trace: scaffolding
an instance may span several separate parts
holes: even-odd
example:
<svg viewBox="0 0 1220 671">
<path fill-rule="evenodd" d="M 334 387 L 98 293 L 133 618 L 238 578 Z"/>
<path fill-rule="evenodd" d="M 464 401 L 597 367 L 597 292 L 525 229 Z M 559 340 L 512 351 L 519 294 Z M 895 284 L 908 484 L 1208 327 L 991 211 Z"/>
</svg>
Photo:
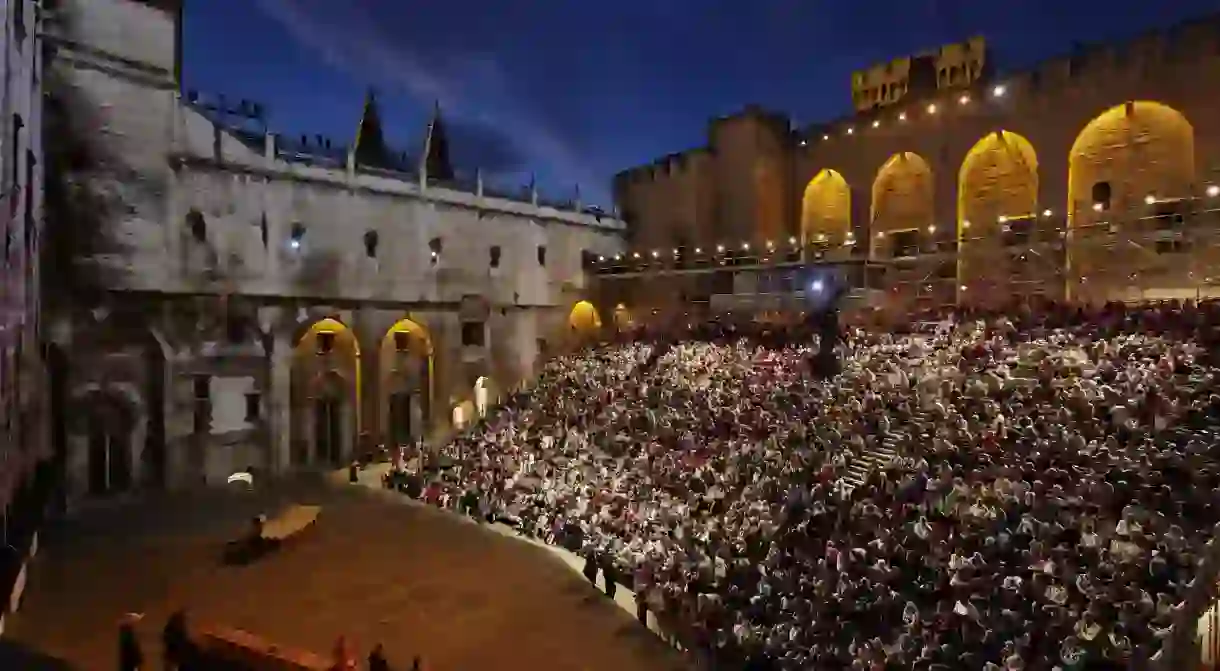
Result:
<svg viewBox="0 0 1220 671">
<path fill-rule="evenodd" d="M 970 225 L 877 233 L 870 241 L 863 234 L 817 235 L 805 241 L 743 241 L 736 244 L 632 252 L 595 264 L 592 269 L 601 278 L 632 284 L 639 290 L 619 293 L 646 297 L 673 294 L 688 302 L 697 294 L 737 294 L 735 278 L 748 274 L 797 274 L 831 266 L 849 277 L 852 288 L 880 293 L 880 307 L 902 311 L 938 310 L 963 305 L 990 307 L 1036 297 L 1090 303 L 1111 301 L 1192 300 L 1220 296 L 1220 190 L 1210 186 L 1205 197 L 1152 200 L 1120 210 L 1093 206 L 1089 217 L 1056 215 L 1050 211 Z M 666 282 L 686 287 L 681 291 L 665 291 Z M 695 291 L 696 286 L 710 287 L 707 291 Z"/>
</svg>

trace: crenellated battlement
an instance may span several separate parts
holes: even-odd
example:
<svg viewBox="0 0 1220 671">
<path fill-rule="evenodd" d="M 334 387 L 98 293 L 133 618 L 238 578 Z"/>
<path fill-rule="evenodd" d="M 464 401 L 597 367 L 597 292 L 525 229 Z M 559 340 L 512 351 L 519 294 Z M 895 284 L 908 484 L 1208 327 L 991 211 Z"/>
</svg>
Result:
<svg viewBox="0 0 1220 671">
<path fill-rule="evenodd" d="M 963 95 L 973 101 L 1001 88 L 1007 97 L 1023 105 L 1044 105 L 1090 89 L 1106 88 L 1118 83 L 1139 81 L 1172 76 L 1183 70 L 1193 73 L 1202 72 L 1210 64 L 1220 61 L 1220 14 L 1179 23 L 1166 29 L 1148 32 L 1122 42 L 1078 46 L 1070 52 L 1047 59 L 1028 69 L 990 76 L 971 85 L 907 96 L 900 104 L 854 111 L 838 118 L 805 125 L 793 133 L 795 145 L 805 147 L 840 136 L 861 136 L 859 131 L 927 112 L 932 105 L 939 111 L 957 102 Z"/>
<path fill-rule="evenodd" d="M 885 77 L 852 81 L 857 92 L 872 101 L 878 85 L 885 85 L 886 104 L 859 105 L 862 110 L 786 132 L 777 149 L 765 114 L 757 109 L 712 121 L 707 148 L 710 158 L 695 180 L 660 177 L 671 163 L 669 156 L 645 168 L 649 182 L 621 179 L 615 192 L 636 229 L 632 245 L 649 250 L 710 249 L 740 241 L 847 241 L 871 259 L 891 262 L 885 282 L 897 302 L 952 303 L 958 296 L 1039 293 L 1095 299 L 1203 294 L 1213 290 L 1195 286 L 1211 280 L 1215 198 L 1220 197 L 1220 124 L 1215 113 L 1220 96 L 1210 84 L 1220 72 L 1220 17 L 1219 13 L 1109 44 L 1082 45 L 1023 70 L 969 78 L 969 59 L 957 59 L 957 77 L 927 56 L 906 90 L 901 67 L 880 68 Z M 1208 214 L 1183 223 L 1162 212 L 1172 202 L 1206 202 Z M 904 261 L 912 248 L 956 248 L 956 263 L 932 258 L 927 266 Z M 1049 251 L 1026 255 L 1007 242 L 1050 234 Z M 1150 233 L 1135 221 L 1150 217 L 1158 228 Z M 1129 212 L 1131 221 L 1115 222 L 1114 212 Z"/>
</svg>

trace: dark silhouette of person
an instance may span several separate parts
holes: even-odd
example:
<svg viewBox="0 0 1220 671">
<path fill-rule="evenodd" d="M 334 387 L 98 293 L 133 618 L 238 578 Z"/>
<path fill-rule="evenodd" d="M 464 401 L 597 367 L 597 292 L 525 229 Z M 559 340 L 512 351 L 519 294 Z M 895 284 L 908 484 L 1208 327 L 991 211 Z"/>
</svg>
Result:
<svg viewBox="0 0 1220 671">
<path fill-rule="evenodd" d="M 422 657 L 417 655 L 413 659 L 411 671 L 423 671 L 423 666 Z"/>
<path fill-rule="evenodd" d="M 192 648 L 186 614 L 185 610 L 178 610 L 169 617 L 162 632 L 162 656 L 164 667 L 167 671 L 188 670 L 191 665 L 188 661 L 191 656 Z"/>
<path fill-rule="evenodd" d="M 617 588 L 617 572 L 612 560 L 606 559 L 601 567 L 605 588 L 605 593 L 612 601 L 615 596 Z"/>
<path fill-rule="evenodd" d="M 144 665 L 144 656 L 134 627 L 135 619 L 130 617 L 120 624 L 118 644 L 118 665 L 119 671 L 140 671 Z"/>
<path fill-rule="evenodd" d="M 647 627 L 647 618 L 648 608 L 647 599 L 645 593 L 641 590 L 635 594 L 636 608 L 636 615 L 639 622 Z"/>
<path fill-rule="evenodd" d="M 378 643 L 370 653 L 367 661 L 368 667 L 368 671 L 389 671 L 390 667 L 385 657 L 384 652 L 383 645 Z"/>
<path fill-rule="evenodd" d="M 589 583 L 596 585 L 597 576 L 599 571 L 599 563 L 596 553 L 590 551 L 586 556 L 586 560 L 582 572 L 585 577 L 591 582 Z"/>
</svg>

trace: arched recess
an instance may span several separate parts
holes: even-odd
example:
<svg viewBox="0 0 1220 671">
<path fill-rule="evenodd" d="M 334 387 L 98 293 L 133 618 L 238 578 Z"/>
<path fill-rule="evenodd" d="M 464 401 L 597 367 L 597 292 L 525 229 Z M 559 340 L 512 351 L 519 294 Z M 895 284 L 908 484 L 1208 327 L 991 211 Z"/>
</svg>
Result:
<svg viewBox="0 0 1220 671">
<path fill-rule="evenodd" d="M 1113 215 L 1094 213 L 1092 193 L 1095 185 L 1104 184 L 1109 200 L 1107 210 L 1125 211 L 1142 204 L 1148 195 L 1162 199 L 1190 196 L 1196 174 L 1193 127 L 1184 115 L 1173 108 L 1154 101 L 1134 101 L 1110 108 L 1087 124 L 1074 141 L 1069 158 L 1069 224 L 1078 224 L 1096 217 L 1108 217 Z"/>
<path fill-rule="evenodd" d="M 569 329 L 580 339 L 596 337 L 602 326 L 601 318 L 596 308 L 590 301 L 583 300 L 574 304 L 568 316 Z"/>
<path fill-rule="evenodd" d="M 337 467 L 349 462 L 354 456 L 360 428 L 360 402 L 361 390 L 360 347 L 355 335 L 346 325 L 334 318 L 324 318 L 310 325 L 294 347 L 291 396 L 292 458 L 294 465 Z"/>
<path fill-rule="evenodd" d="M 901 152 L 890 157 L 878 172 L 872 186 L 869 233 L 872 240 L 872 247 L 875 255 L 885 243 L 884 235 L 896 231 L 916 230 L 922 233 L 934 223 L 934 187 L 932 169 L 924 158 L 912 152 Z"/>
<path fill-rule="evenodd" d="M 635 327 L 636 323 L 635 317 L 631 310 L 621 303 L 615 306 L 614 315 L 614 323 L 617 330 L 621 331 L 628 330 Z"/>
<path fill-rule="evenodd" d="M 386 444 L 403 445 L 424 438 L 429 430 L 434 407 L 434 345 L 430 334 L 424 326 L 409 318 L 403 318 L 389 328 L 381 341 L 379 354 L 382 398 L 380 400 L 381 434 Z"/>
<path fill-rule="evenodd" d="M 69 479 L 69 495 L 111 494 L 135 487 L 161 487 L 170 476 L 165 427 L 167 393 L 174 351 L 161 331 L 148 323 L 140 308 L 122 305 L 94 310 L 90 314 L 54 320 L 47 329 L 50 339 L 45 350 L 48 389 L 50 435 L 56 457 Z M 98 440 L 109 442 L 110 461 L 117 470 L 111 471 L 104 487 L 98 488 L 99 480 L 90 481 L 89 457 L 91 445 L 96 451 Z M 123 455 L 114 451 L 124 441 Z"/>
<path fill-rule="evenodd" d="M 91 382 L 73 391 L 69 405 L 72 409 L 72 424 L 69 430 L 66 473 L 71 491 L 99 497 L 119 494 L 130 490 L 139 483 L 143 449 L 147 430 L 147 414 L 143 400 L 135 385 L 130 383 L 115 383 L 104 386 Z"/>
<path fill-rule="evenodd" d="M 801 230 L 801 239 L 804 244 L 826 240 L 833 243 L 842 241 L 851 230 L 851 198 L 850 187 L 845 179 L 838 171 L 823 168 L 808 184 L 804 192 L 802 203 Z"/>
<path fill-rule="evenodd" d="M 960 167 L 958 185 L 958 237 L 963 241 L 997 237 L 1001 218 L 1018 218 L 1034 215 L 1037 211 L 1038 189 L 1038 159 L 1032 144 L 1024 137 L 1016 133 L 1001 130 L 994 132 L 979 140 L 966 155 Z"/>
</svg>

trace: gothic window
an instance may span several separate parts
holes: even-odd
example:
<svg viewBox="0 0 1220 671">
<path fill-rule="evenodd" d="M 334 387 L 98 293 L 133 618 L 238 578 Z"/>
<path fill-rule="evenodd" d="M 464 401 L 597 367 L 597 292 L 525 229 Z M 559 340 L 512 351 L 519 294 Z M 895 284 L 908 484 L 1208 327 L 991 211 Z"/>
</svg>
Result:
<svg viewBox="0 0 1220 671">
<path fill-rule="evenodd" d="M 489 250 L 489 266 L 492 268 L 499 268 L 501 261 L 502 251 L 500 246 L 492 246 Z"/>
<path fill-rule="evenodd" d="M 547 266 L 546 265 L 547 259 L 547 248 L 543 245 L 539 245 L 536 251 L 538 264 L 543 267 Z"/>
<path fill-rule="evenodd" d="M 1096 209 L 1097 206 L 1104 210 L 1109 209 L 1112 197 L 1112 189 L 1111 184 L 1107 181 L 1102 181 L 1094 184 L 1091 190 L 1092 202 Z"/>
<path fill-rule="evenodd" d="M 192 208 L 186 215 L 186 222 L 188 230 L 193 240 L 199 243 L 205 243 L 207 240 L 207 230 L 206 221 L 203 214 L 196 209 Z"/>
<path fill-rule="evenodd" d="M 14 29 L 18 42 L 24 41 L 27 31 L 25 9 L 25 0 L 15 0 L 13 12 L 13 17 Z"/>
<path fill-rule="evenodd" d="M 325 355 L 329 354 L 334 350 L 335 338 L 335 333 L 330 331 L 318 332 L 316 338 L 316 347 L 318 355 Z"/>
<path fill-rule="evenodd" d="M 250 422 L 256 421 L 260 418 L 261 402 L 261 394 L 257 392 L 250 392 L 245 395 L 246 406 L 245 419 Z"/>
<path fill-rule="evenodd" d="M 305 227 L 302 223 L 298 222 L 293 224 L 290 230 L 290 245 L 294 248 L 298 248 L 302 242 L 306 231 Z"/>
<path fill-rule="evenodd" d="M 232 309 L 228 309 L 224 318 L 226 339 L 229 344 L 238 344 L 242 342 L 245 334 L 245 320 L 240 316 L 233 313 Z"/>
<path fill-rule="evenodd" d="M 33 151 L 26 150 L 24 193 L 23 198 L 25 205 L 24 227 L 25 233 L 25 244 L 27 251 L 31 251 L 35 243 L 37 224 L 34 209 L 34 184 L 37 159 Z"/>
<path fill-rule="evenodd" d="M 892 255 L 895 257 L 907 257 L 917 255 L 919 250 L 919 232 L 916 230 L 905 230 L 903 231 L 895 231 L 889 234 L 892 247 Z"/>
<path fill-rule="evenodd" d="M 440 256 L 443 250 L 442 241 L 440 237 L 429 240 L 430 258 L 431 265 L 436 265 L 439 261 Z"/>
<path fill-rule="evenodd" d="M 364 235 L 364 245 L 367 258 L 373 259 L 376 258 L 379 241 L 379 235 L 377 231 L 373 230 L 367 230 Z"/>
<path fill-rule="evenodd" d="M 483 347 L 485 340 L 485 326 L 483 322 L 462 322 L 461 333 L 462 345 L 468 347 Z"/>
<path fill-rule="evenodd" d="M 1034 220 L 1030 218 L 1008 220 L 1004 226 L 1005 229 L 1003 235 L 1004 244 L 1008 246 L 1023 246 L 1027 245 L 1031 242 L 1034 228 Z"/>
<path fill-rule="evenodd" d="M 196 375 L 193 381 L 193 429 L 195 433 L 200 434 L 208 432 L 210 417 L 210 375 Z"/>
<path fill-rule="evenodd" d="M 20 114 L 12 114 L 12 129 L 10 151 L 10 166 L 6 175 L 8 182 L 8 192 L 5 197 L 11 201 L 18 196 L 16 189 L 19 177 L 19 174 L 16 168 L 19 164 L 18 160 L 20 155 L 20 134 L 24 127 L 24 121 Z"/>
<path fill-rule="evenodd" d="M 260 238 L 264 249 L 267 249 L 269 242 L 269 232 L 266 214 L 262 214 L 258 223 L 260 234 Z"/>
</svg>

